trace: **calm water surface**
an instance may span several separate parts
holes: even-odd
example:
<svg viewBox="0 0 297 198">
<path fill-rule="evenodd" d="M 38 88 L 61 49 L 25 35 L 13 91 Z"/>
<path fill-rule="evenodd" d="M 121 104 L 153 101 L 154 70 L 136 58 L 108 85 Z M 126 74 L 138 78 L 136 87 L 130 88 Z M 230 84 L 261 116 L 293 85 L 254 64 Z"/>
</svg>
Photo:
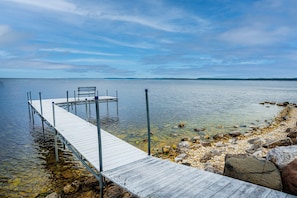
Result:
<svg viewBox="0 0 297 198">
<path fill-rule="evenodd" d="M 73 97 L 73 92 L 79 86 L 96 86 L 99 91 L 99 95 L 106 95 L 106 89 L 109 95 L 115 95 L 117 90 L 119 94 L 118 115 L 115 103 L 109 103 L 108 108 L 106 104 L 100 104 L 100 111 L 102 128 L 143 149 L 146 147 L 143 141 L 146 137 L 146 110 L 144 89 L 149 89 L 149 100 L 151 123 L 151 127 L 153 134 L 153 147 L 168 144 L 176 144 L 181 137 L 187 136 L 204 135 L 195 133 L 193 128 L 207 128 L 203 133 L 212 135 L 218 133 L 232 131 L 234 125 L 249 125 L 253 123 L 259 126 L 266 125 L 265 120 L 271 121 L 281 108 L 274 106 L 267 107 L 259 104 L 259 102 L 268 101 L 282 102 L 287 101 L 297 103 L 297 88 L 296 81 L 215 81 L 175 80 L 106 80 L 62 79 L 58 80 L 44 79 L 0 79 L 0 197 L 34 197 L 41 193 L 49 191 L 53 188 L 50 171 L 46 167 L 44 156 L 48 151 L 42 145 L 42 132 L 39 118 L 35 115 L 35 125 L 29 120 L 28 107 L 26 101 L 26 92 L 31 91 L 33 99 L 38 99 L 38 93 L 42 92 L 42 98 L 52 98 L 65 97 L 68 89 L 70 97 Z M 89 115 L 85 110 L 85 105 L 78 107 L 78 115 L 91 121 L 95 120 L 95 110 L 92 104 Z M 181 122 L 186 126 L 182 129 L 175 127 Z M 248 128 L 238 128 L 244 132 Z M 178 137 L 172 138 L 173 134 Z"/>
</svg>

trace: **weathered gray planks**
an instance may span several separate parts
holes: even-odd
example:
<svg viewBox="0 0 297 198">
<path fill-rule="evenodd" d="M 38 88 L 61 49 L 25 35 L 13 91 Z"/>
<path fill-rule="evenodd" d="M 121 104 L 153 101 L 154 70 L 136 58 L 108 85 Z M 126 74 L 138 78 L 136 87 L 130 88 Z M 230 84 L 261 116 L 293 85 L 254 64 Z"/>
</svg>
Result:
<svg viewBox="0 0 297 198">
<path fill-rule="evenodd" d="M 157 158 L 149 156 L 144 152 L 101 129 L 103 160 L 103 170 L 102 175 L 135 195 L 142 197 L 166 198 L 193 197 L 258 197 L 272 197 L 287 198 L 295 196 L 253 184 L 231 178 L 216 174 L 211 173 Z M 78 117 L 55 105 L 55 130 L 65 139 L 88 161 L 99 171 L 99 159 L 98 148 L 97 127 Z M 52 102 L 65 104 L 66 99 L 48 99 L 42 101 L 43 111 L 42 117 L 51 125 L 54 125 L 53 121 Z M 31 102 L 32 107 L 40 114 L 40 100 Z M 117 100 L 116 98 L 108 96 L 103 96 L 98 100 Z M 69 99 L 69 102 L 75 102 L 75 99 Z"/>
</svg>

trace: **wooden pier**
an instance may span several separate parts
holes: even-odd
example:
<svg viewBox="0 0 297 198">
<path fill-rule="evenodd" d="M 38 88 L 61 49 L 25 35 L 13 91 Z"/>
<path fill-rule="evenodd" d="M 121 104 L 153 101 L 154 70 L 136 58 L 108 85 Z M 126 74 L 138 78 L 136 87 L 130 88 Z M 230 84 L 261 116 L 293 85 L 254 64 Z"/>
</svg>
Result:
<svg viewBox="0 0 297 198">
<path fill-rule="evenodd" d="M 94 174 L 99 181 L 102 188 L 102 177 L 105 177 L 138 197 L 164 198 L 197 197 L 264 197 L 270 198 L 273 197 L 287 198 L 295 196 L 271 189 L 246 182 L 201 170 L 154 157 L 103 130 L 60 107 L 59 104 L 75 103 L 80 102 L 74 99 L 47 99 L 41 100 L 41 96 L 39 100 L 28 100 L 29 108 L 33 116 L 33 112 L 37 113 L 41 118 L 43 122 L 47 123 L 55 132 L 55 143 L 58 139 L 66 145 L 88 170 Z M 100 96 L 98 100 L 102 102 L 113 101 L 117 101 L 117 97 L 105 96 Z M 97 138 L 100 130 L 101 139 Z M 101 154 L 99 144 L 101 140 Z M 93 97 L 88 99 L 94 102 Z M 56 147 L 56 155 L 58 150 Z M 101 164 L 99 159 L 102 159 Z"/>
</svg>

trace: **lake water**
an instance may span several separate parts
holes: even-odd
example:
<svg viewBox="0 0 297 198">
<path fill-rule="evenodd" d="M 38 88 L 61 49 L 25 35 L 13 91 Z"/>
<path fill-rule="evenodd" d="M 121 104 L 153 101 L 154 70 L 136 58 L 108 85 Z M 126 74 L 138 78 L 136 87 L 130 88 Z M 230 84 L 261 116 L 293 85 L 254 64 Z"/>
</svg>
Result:
<svg viewBox="0 0 297 198">
<path fill-rule="evenodd" d="M 152 147 L 159 147 L 166 144 L 170 145 L 175 144 L 183 137 L 192 137 L 198 135 L 210 135 L 232 131 L 234 125 L 244 125 L 249 126 L 253 124 L 264 127 L 282 108 L 275 106 L 258 105 L 261 102 L 268 101 L 283 102 L 287 101 L 297 103 L 297 86 L 296 81 L 262 81 L 178 80 L 114 80 L 90 79 L 0 79 L 0 197 L 34 197 L 41 193 L 52 189 L 51 173 L 48 169 L 44 156 L 48 151 L 41 145 L 42 131 L 39 118 L 35 115 L 35 126 L 29 119 L 27 100 L 27 92 L 31 91 L 32 99 L 38 99 L 38 93 L 42 92 L 42 98 L 55 98 L 66 97 L 66 90 L 70 91 L 68 96 L 73 97 L 74 90 L 81 86 L 96 86 L 99 91 L 99 95 L 106 95 L 107 89 L 109 95 L 115 96 L 117 90 L 119 96 L 118 111 L 115 103 L 109 103 L 108 108 L 106 104 L 100 104 L 100 111 L 102 128 L 140 148 L 145 149 L 146 125 L 145 89 L 149 89 L 149 101 L 151 124 L 151 130 L 153 134 Z M 78 108 L 78 115 L 92 122 L 95 120 L 95 110 L 92 104 L 90 114 L 86 113 L 84 104 Z M 206 128 L 204 132 L 199 134 L 193 130 L 197 128 Z M 237 130 L 244 132 L 249 127 L 241 127 Z M 177 127 L 179 123 L 184 123 L 185 127 L 181 129 Z"/>
</svg>

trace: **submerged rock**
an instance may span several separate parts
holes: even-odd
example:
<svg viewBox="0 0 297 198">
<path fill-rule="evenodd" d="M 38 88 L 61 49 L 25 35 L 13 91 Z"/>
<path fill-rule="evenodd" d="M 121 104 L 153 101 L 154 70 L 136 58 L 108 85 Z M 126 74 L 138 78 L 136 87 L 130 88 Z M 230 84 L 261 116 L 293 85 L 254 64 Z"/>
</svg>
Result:
<svg viewBox="0 0 297 198">
<path fill-rule="evenodd" d="M 72 194 L 78 191 L 80 186 L 80 181 L 77 180 L 73 182 L 70 184 L 66 184 L 68 185 L 64 186 L 63 190 L 65 194 Z"/>
</svg>

